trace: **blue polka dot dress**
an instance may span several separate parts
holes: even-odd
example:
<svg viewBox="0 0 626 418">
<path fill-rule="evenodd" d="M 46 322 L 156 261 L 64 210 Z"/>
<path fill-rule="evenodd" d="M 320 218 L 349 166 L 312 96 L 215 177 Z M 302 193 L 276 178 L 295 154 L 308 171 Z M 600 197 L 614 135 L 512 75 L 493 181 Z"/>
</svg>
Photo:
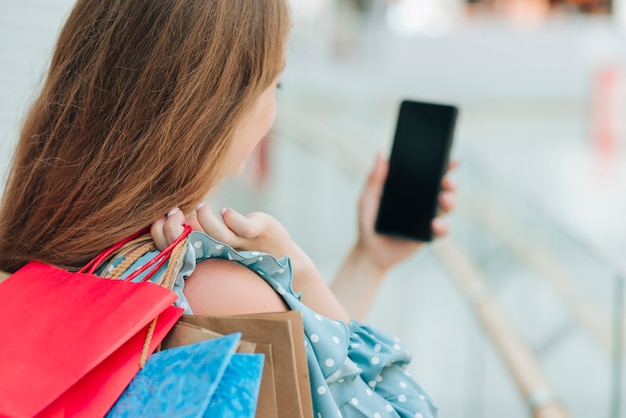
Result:
<svg viewBox="0 0 626 418">
<path fill-rule="evenodd" d="M 376 329 L 353 320 L 349 324 L 327 318 L 311 310 L 301 302 L 300 294 L 292 290 L 292 272 L 289 257 L 278 259 L 265 253 L 255 252 L 239 252 L 203 233 L 194 231 L 190 234 L 182 268 L 173 287 L 179 298 L 175 304 L 185 309 L 185 313 L 193 314 L 183 293 L 185 279 L 191 275 L 197 263 L 210 258 L 220 258 L 234 261 L 254 271 L 268 283 L 285 301 L 290 308 L 302 312 L 313 405 L 315 418 L 342 417 L 346 418 L 361 417 L 375 418 L 392 417 L 431 418 L 437 416 L 437 408 L 429 397 L 405 369 L 411 358 L 404 345 L 397 339 L 389 336 Z M 152 252 L 139 259 L 122 277 L 129 274 L 154 256 L 157 252 Z M 118 265 L 121 259 L 113 261 L 112 266 Z"/>
</svg>

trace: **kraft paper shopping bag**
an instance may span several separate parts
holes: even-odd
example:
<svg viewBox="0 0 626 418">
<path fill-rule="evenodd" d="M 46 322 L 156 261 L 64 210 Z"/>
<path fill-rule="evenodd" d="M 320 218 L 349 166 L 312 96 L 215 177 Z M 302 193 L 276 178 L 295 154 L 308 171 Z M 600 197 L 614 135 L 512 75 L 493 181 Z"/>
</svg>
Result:
<svg viewBox="0 0 626 418">
<path fill-rule="evenodd" d="M 257 417 L 301 418 L 312 418 L 312 405 L 306 353 L 304 346 L 304 336 L 301 313 L 297 311 L 284 312 L 226 316 L 207 316 L 185 315 L 181 317 L 180 322 L 190 323 L 222 334 L 241 332 L 243 339 L 256 343 L 258 347 L 267 349 L 265 369 L 271 369 L 273 384 L 267 381 L 265 373 L 261 385 L 261 390 L 257 412 Z"/>
<path fill-rule="evenodd" d="M 217 338 L 223 337 L 224 335 L 198 326 L 180 321 L 178 321 L 162 341 L 160 348 L 164 350 L 171 348 L 192 344 Z M 255 353 L 257 344 L 240 339 L 236 351 L 239 353 Z"/>
</svg>

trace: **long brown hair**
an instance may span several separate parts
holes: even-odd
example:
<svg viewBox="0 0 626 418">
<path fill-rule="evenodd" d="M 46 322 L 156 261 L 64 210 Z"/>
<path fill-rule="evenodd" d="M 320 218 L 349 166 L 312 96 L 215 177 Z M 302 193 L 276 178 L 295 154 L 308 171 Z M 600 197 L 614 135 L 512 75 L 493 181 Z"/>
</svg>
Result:
<svg viewBox="0 0 626 418">
<path fill-rule="evenodd" d="M 187 212 L 206 195 L 218 180 L 235 126 L 259 95 L 278 76 L 284 65 L 284 46 L 290 26 L 286 0 L 78 0 L 61 32 L 41 94 L 33 105 L 23 127 L 3 197 L 0 213 L 0 269 L 12 272 L 30 260 L 39 260 L 69 269 L 77 269 L 103 249 L 147 225 L 177 205 Z"/>
</svg>

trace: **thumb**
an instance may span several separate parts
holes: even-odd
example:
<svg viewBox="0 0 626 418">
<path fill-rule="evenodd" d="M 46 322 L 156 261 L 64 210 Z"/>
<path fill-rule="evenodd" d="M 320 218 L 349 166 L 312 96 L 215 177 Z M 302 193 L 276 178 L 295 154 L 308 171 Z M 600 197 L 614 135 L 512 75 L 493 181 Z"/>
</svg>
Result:
<svg viewBox="0 0 626 418">
<path fill-rule="evenodd" d="M 365 193 L 372 194 L 377 197 L 380 197 L 384 183 L 386 179 L 388 172 L 388 160 L 379 154 L 377 154 L 374 166 L 371 171 L 368 177 L 365 188 Z"/>
</svg>

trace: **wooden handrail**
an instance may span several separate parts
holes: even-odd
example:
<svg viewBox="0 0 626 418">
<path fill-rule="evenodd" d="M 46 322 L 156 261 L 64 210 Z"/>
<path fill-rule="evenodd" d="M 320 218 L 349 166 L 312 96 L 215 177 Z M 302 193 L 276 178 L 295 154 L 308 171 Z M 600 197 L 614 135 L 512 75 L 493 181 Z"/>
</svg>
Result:
<svg viewBox="0 0 626 418">
<path fill-rule="evenodd" d="M 557 400 L 534 355 L 509 321 L 500 305 L 490 295 L 482 275 L 470 259 L 450 238 L 439 243 L 435 247 L 435 252 L 473 307 L 477 318 L 483 327 L 487 335 L 503 360 L 518 388 L 527 402 L 535 418 L 568 418 L 569 415 L 562 404 Z"/>
<path fill-rule="evenodd" d="M 607 353 L 611 352 L 613 345 L 609 321 L 602 317 L 598 309 L 581 297 L 573 286 L 573 279 L 552 253 L 551 249 L 534 242 L 532 246 L 523 244 L 526 242 L 523 232 L 512 223 L 501 209 L 492 204 L 488 209 L 489 216 L 486 216 L 486 211 L 475 208 L 467 211 L 470 216 L 488 229 L 492 234 L 500 239 L 516 257 L 534 269 L 560 296 L 566 303 L 578 323 L 604 348 Z"/>
</svg>

